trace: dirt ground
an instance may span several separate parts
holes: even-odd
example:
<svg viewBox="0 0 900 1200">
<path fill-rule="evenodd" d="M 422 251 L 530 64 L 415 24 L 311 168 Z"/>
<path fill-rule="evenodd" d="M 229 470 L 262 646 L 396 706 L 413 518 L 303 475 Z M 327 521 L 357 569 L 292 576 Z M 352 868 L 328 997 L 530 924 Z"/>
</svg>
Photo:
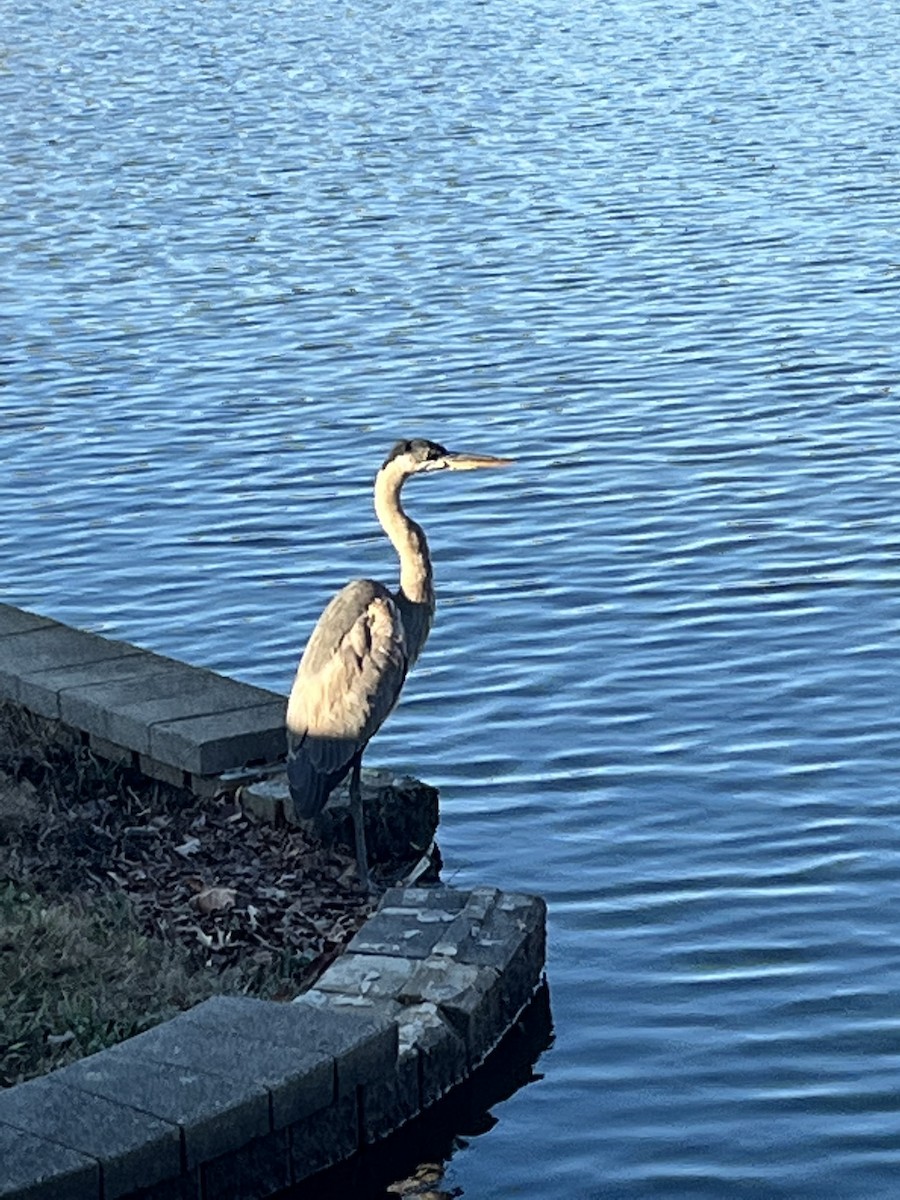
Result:
<svg viewBox="0 0 900 1200">
<path fill-rule="evenodd" d="M 359 888 L 352 857 L 308 841 L 300 832 L 254 819 L 226 795 L 206 801 L 101 761 L 74 738 L 48 739 L 46 725 L 9 708 L 0 710 L 0 1026 L 0 1087 L 14 1083 L 130 1035 L 219 990 L 242 991 L 274 998 L 289 998 L 303 990 L 340 951 L 373 908 L 373 898 Z"/>
</svg>

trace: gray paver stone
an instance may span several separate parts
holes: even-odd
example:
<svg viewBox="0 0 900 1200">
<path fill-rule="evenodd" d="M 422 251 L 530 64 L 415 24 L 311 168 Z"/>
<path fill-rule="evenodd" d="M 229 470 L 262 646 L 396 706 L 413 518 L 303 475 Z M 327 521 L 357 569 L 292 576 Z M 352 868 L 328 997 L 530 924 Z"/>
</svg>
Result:
<svg viewBox="0 0 900 1200">
<path fill-rule="evenodd" d="M 425 1001 L 441 1004 L 450 1003 L 478 984 L 482 968 L 469 964 L 464 964 L 437 954 L 414 964 L 404 988 L 396 997 L 401 1004 L 413 1004 Z"/>
<path fill-rule="evenodd" d="M 357 1095 L 346 1095 L 330 1106 L 302 1119 L 290 1128 L 290 1147 L 293 1182 L 298 1183 L 328 1166 L 334 1165 L 353 1154 L 360 1146 Z"/>
<path fill-rule="evenodd" d="M 130 1039 L 115 1049 L 138 1064 L 147 1061 L 175 1066 L 219 1076 L 230 1084 L 265 1087 L 271 1097 L 273 1128 L 281 1128 L 332 1101 L 334 1093 L 334 1063 L 330 1055 L 312 1055 L 306 1050 L 284 1045 L 267 1045 L 262 1041 L 234 1035 L 189 1019 L 188 1013 L 181 1015 Z"/>
<path fill-rule="evenodd" d="M 203 1195 L 211 1200 L 259 1200 L 285 1190 L 291 1183 L 291 1173 L 288 1130 L 282 1130 L 250 1142 L 230 1153 L 204 1164 L 201 1168 Z"/>
<path fill-rule="evenodd" d="M 395 1070 L 364 1085 L 361 1090 L 361 1134 L 364 1141 L 370 1144 L 398 1129 L 421 1111 L 418 1053 L 402 1055 L 398 1060 Z"/>
<path fill-rule="evenodd" d="M 51 719 L 61 718 L 60 695 L 67 689 L 145 674 L 155 656 L 120 642 L 121 653 L 116 656 L 73 665 L 59 666 L 52 669 L 35 670 L 30 664 L 25 666 L 19 680 L 19 702 L 33 712 Z"/>
<path fill-rule="evenodd" d="M 175 1179 L 130 1193 L 122 1200 L 201 1200 L 200 1168 L 197 1167 Z"/>
<path fill-rule="evenodd" d="M 399 886 L 388 889 L 384 894 L 379 905 L 379 910 L 395 908 L 433 909 L 456 913 L 462 910 L 468 900 L 470 893 L 444 885 L 433 887 L 407 887 Z"/>
<path fill-rule="evenodd" d="M 151 744 L 151 727 L 156 723 L 227 712 L 271 699 L 271 694 L 217 675 L 210 671 L 154 656 L 145 675 L 67 689 L 60 697 L 60 715 L 66 722 L 167 762 L 173 761 Z M 187 764 L 184 769 L 197 769 Z"/>
<path fill-rule="evenodd" d="M 211 775 L 253 763 L 270 763 L 286 755 L 285 711 L 287 702 L 274 694 L 228 680 L 234 687 L 244 689 L 242 699 L 228 711 L 212 707 L 205 713 L 171 713 L 169 717 L 159 717 L 150 732 L 150 753 L 159 760 L 182 766 L 184 770 L 200 775 Z"/>
<path fill-rule="evenodd" d="M 465 964 L 491 966 L 500 973 L 502 1005 L 500 1020 L 505 1024 L 511 1022 L 530 998 L 539 982 L 545 959 L 545 903 L 538 897 L 506 895 L 490 907 L 482 921 L 472 921 L 465 910 L 447 930 L 446 939 L 448 949 L 452 949 L 455 961 Z M 440 943 L 435 946 L 435 954 L 441 954 L 443 949 Z"/>
<path fill-rule="evenodd" d="M 39 1138 L 18 1128 L 0 1122 L 0 1197 L 4 1200 L 100 1200 L 100 1167 L 96 1161 L 53 1142 Z"/>
<path fill-rule="evenodd" d="M 424 958 L 431 954 L 436 944 L 445 941 L 448 929 L 461 918 L 457 912 L 436 907 L 388 907 L 382 905 L 364 924 L 347 946 L 350 952 L 411 958 Z"/>
<path fill-rule="evenodd" d="M 396 956 L 345 953 L 331 964 L 316 982 L 316 989 L 321 992 L 337 993 L 363 998 L 369 997 L 375 1000 L 395 1000 L 405 992 L 415 964 L 414 960 Z"/>
<path fill-rule="evenodd" d="M 89 743 L 92 751 L 100 757 L 105 759 L 114 764 L 132 764 L 134 757 L 134 752 L 127 747 L 118 744 L 96 734 L 90 734 Z"/>
<path fill-rule="evenodd" d="M 398 1038 L 395 1023 L 384 1013 L 336 1012 L 331 1009 L 296 1003 L 287 1004 L 244 997 L 217 996 L 209 999 L 183 1015 L 183 1019 L 207 1025 L 221 1034 L 234 1034 L 273 1047 L 280 1054 L 296 1054 L 298 1062 L 333 1063 L 336 1068 L 336 1095 L 341 1094 L 374 1078 L 380 1078 L 394 1070 L 397 1058 Z"/>
<path fill-rule="evenodd" d="M 121 657 L 134 649 L 125 643 L 114 641 L 55 623 L 34 630 L 0 638 L 0 694 L 14 700 L 20 700 L 20 679 L 23 674 L 32 675 L 35 671 L 48 670 Z"/>
<path fill-rule="evenodd" d="M 65 1084 L 59 1072 L 0 1092 L 0 1120 L 97 1160 L 102 1168 L 104 1197 L 112 1200 L 142 1185 L 152 1184 L 176 1174 L 180 1171 L 180 1134 L 175 1125 L 96 1096 L 89 1096 Z"/>
<path fill-rule="evenodd" d="M 326 992 L 313 987 L 292 1002 L 298 1006 L 312 1007 L 341 1019 L 353 1018 L 357 1020 L 382 1021 L 395 1022 L 402 1011 L 402 1006 L 393 1001 L 370 995 L 363 996 L 346 994 L 338 992 Z"/>
<path fill-rule="evenodd" d="M 172 766 L 144 754 L 138 754 L 138 769 L 144 775 L 180 789 L 186 787 L 186 772 L 180 767 Z"/>
<path fill-rule="evenodd" d="M 438 956 L 433 956 L 416 966 L 409 983 L 409 998 L 436 1005 L 443 1018 L 465 1042 L 469 1068 L 474 1069 L 496 1045 L 508 1028 L 504 1011 L 500 974 L 491 967 L 464 964 Z"/>
<path fill-rule="evenodd" d="M 0 604 L 0 638 L 57 624 L 50 619 L 7 604 Z"/>
<path fill-rule="evenodd" d="M 392 1023 L 381 1035 L 360 1040 L 356 1045 L 347 1049 L 336 1058 L 338 1097 L 351 1092 L 357 1087 L 369 1082 L 380 1080 L 396 1070 L 398 1043 L 396 1026 Z"/>
<path fill-rule="evenodd" d="M 267 1089 L 259 1083 L 233 1079 L 195 1069 L 138 1059 L 128 1054 L 126 1042 L 63 1068 L 58 1074 L 66 1083 L 180 1125 L 187 1168 L 227 1152 L 251 1138 L 268 1132 L 270 1128 L 270 1104 Z"/>
<path fill-rule="evenodd" d="M 405 1007 L 398 1021 L 400 1041 L 400 1060 L 405 1061 L 411 1058 L 416 1059 L 420 1085 L 420 1105 L 424 1109 L 439 1099 L 453 1086 L 466 1077 L 468 1066 L 468 1054 L 465 1042 L 443 1017 L 436 1004 L 428 1002 Z"/>
<path fill-rule="evenodd" d="M 252 813 L 259 818 L 275 824 L 280 823 L 284 818 L 284 798 L 281 794 L 281 789 L 276 789 L 271 780 L 261 780 L 240 790 L 240 803 L 243 809 Z"/>
</svg>

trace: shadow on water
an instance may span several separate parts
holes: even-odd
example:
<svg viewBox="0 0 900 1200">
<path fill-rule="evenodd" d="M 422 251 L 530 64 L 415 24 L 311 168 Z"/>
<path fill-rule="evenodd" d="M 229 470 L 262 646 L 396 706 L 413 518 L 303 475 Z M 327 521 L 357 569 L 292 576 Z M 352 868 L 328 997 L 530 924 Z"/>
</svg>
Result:
<svg viewBox="0 0 900 1200">
<path fill-rule="evenodd" d="M 367 1147 L 343 1164 L 323 1172 L 297 1186 L 279 1194 L 279 1200 L 344 1200 L 350 1194 L 357 1200 L 384 1200 L 388 1197 L 444 1196 L 450 1194 L 440 1190 L 444 1165 L 467 1140 L 489 1131 L 498 1121 L 489 1110 L 527 1084 L 542 1077 L 533 1070 L 538 1059 L 552 1042 L 553 1033 L 548 984 L 543 983 L 523 1014 L 483 1065 L 467 1080 L 427 1112 L 375 1146 Z"/>
</svg>

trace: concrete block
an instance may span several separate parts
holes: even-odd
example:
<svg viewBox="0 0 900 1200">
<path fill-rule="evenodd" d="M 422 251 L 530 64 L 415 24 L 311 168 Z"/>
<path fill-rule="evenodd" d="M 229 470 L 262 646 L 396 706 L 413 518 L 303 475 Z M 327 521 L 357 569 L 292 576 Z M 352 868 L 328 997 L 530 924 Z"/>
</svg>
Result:
<svg viewBox="0 0 900 1200">
<path fill-rule="evenodd" d="M 422 1110 L 434 1103 L 465 1078 L 468 1070 L 468 1052 L 464 1040 L 444 1019 L 435 1003 L 423 1002 L 405 1007 L 398 1021 L 401 1062 L 415 1060 L 419 1079 L 420 1105 Z"/>
<path fill-rule="evenodd" d="M 348 1047 L 336 1057 L 338 1097 L 354 1092 L 357 1087 L 370 1082 L 380 1080 L 396 1070 L 398 1041 L 396 1026 L 391 1024 L 375 1035 L 359 1039 L 356 1044 Z"/>
<path fill-rule="evenodd" d="M 0 638 L 0 696 L 21 702 L 21 676 L 109 659 L 119 658 L 134 650 L 125 643 L 110 640 L 56 623 L 51 623 L 46 626 Z"/>
<path fill-rule="evenodd" d="M 340 1017 L 344 1016 L 378 1022 L 385 1021 L 393 1023 L 402 1010 L 402 1006 L 393 1001 L 377 998 L 371 995 L 363 996 L 321 991 L 316 988 L 312 988 L 294 1000 L 294 1004 L 331 1012 Z"/>
<path fill-rule="evenodd" d="M 289 1045 L 303 1046 L 320 1041 L 327 1043 L 331 1053 L 338 1053 L 347 1039 L 352 1045 L 359 1035 L 367 1036 L 378 1031 L 384 1022 L 377 1020 L 356 1023 L 338 1018 L 332 1023 L 318 1015 L 321 1003 L 309 1005 L 308 1001 L 312 993 L 308 991 L 291 1002 L 268 1001 L 246 996 L 214 996 L 191 1009 L 184 1016 L 218 1026 L 221 1012 L 229 1017 L 232 1012 L 244 1013 L 255 1028 L 263 1030 L 264 1039 L 274 1038 Z M 317 1009 L 316 1016 L 304 1010 L 308 1008 Z M 262 1024 L 262 1010 L 266 1010 L 265 1024 Z"/>
<path fill-rule="evenodd" d="M 280 822 L 282 818 L 292 824 L 305 824 L 308 833 L 313 833 L 313 822 L 302 822 L 290 821 L 288 810 L 293 811 L 293 806 L 288 787 L 287 775 L 272 775 L 270 779 L 258 779 L 240 789 L 240 801 L 241 807 L 266 821 Z"/>
<path fill-rule="evenodd" d="M 328 1054 L 318 1055 L 282 1044 L 275 1046 L 235 1036 L 188 1019 L 183 1014 L 121 1044 L 121 1049 L 137 1066 L 146 1061 L 207 1072 L 242 1087 L 262 1086 L 269 1093 L 273 1128 L 281 1128 L 331 1101 L 334 1094 L 334 1061 Z"/>
<path fill-rule="evenodd" d="M 445 886 L 429 887 L 406 887 L 398 886 L 387 889 L 380 902 L 379 910 L 398 908 L 419 910 L 420 913 L 434 910 L 439 913 L 458 913 L 465 907 L 471 893 Z M 435 920 L 445 920 L 444 916 L 435 916 Z M 424 916 L 420 915 L 417 919 L 424 920 Z"/>
<path fill-rule="evenodd" d="M 362 1139 L 366 1144 L 370 1144 L 392 1133 L 421 1111 L 421 1105 L 418 1052 L 399 1057 L 395 1070 L 363 1085 L 360 1090 L 360 1131 Z"/>
<path fill-rule="evenodd" d="M 98 1162 L 51 1141 L 45 1140 L 12 1126 L 0 1122 L 0 1197 L 4 1200 L 100 1200 L 100 1168 Z"/>
<path fill-rule="evenodd" d="M 285 1190 L 291 1183 L 291 1173 L 288 1130 L 283 1130 L 251 1142 L 202 1166 L 200 1170 L 204 1196 L 218 1200 L 259 1200 Z"/>
<path fill-rule="evenodd" d="M 99 757 L 107 760 L 112 763 L 131 765 L 135 754 L 128 748 L 92 733 L 89 737 L 89 744 L 92 751 Z"/>
<path fill-rule="evenodd" d="M 200 1173 L 202 1168 L 194 1168 L 176 1178 L 148 1188 L 143 1188 L 129 1195 L 125 1200 L 203 1200 L 201 1193 Z"/>
<path fill-rule="evenodd" d="M 441 1004 L 449 1003 L 470 989 L 478 985 L 481 968 L 458 962 L 442 956 L 432 956 L 414 964 L 403 988 L 396 997 L 401 1004 L 413 1004 L 425 1001 Z"/>
<path fill-rule="evenodd" d="M 364 806 L 367 843 L 374 861 L 389 863 L 396 860 L 414 860 L 428 851 L 434 839 L 439 820 L 439 795 L 437 789 L 411 777 L 395 775 L 390 772 L 379 772 L 380 779 L 369 782 L 363 779 L 361 789 Z M 352 833 L 352 819 L 348 827 L 345 821 L 345 838 L 349 839 Z"/>
<path fill-rule="evenodd" d="M 259 802 L 266 804 L 276 804 L 281 807 L 290 823 L 294 825 L 293 806 L 286 774 L 283 766 L 280 772 L 274 773 L 267 777 L 248 783 L 242 790 L 242 803 L 247 804 Z M 295 822 L 313 830 L 313 822 Z"/>
<path fill-rule="evenodd" d="M 155 723 L 176 720 L 180 718 L 228 711 L 250 703 L 247 692 L 254 694 L 259 691 L 204 670 L 151 655 L 144 675 L 67 689 L 60 697 L 60 715 L 67 723 L 165 761 L 172 761 L 153 749 L 150 740 L 150 727 Z"/>
<path fill-rule="evenodd" d="M 382 771 L 376 774 L 376 782 L 363 782 L 361 787 L 365 822 L 366 838 L 370 861 L 390 864 L 408 861 L 423 854 L 433 841 L 438 822 L 438 791 L 416 780 Z M 284 808 L 287 821 L 311 832 L 325 844 L 353 848 L 354 838 L 346 781 L 335 790 L 322 812 L 310 823 L 297 817 L 285 782 Z"/>
<path fill-rule="evenodd" d="M 409 996 L 399 998 L 410 1003 L 430 1003 L 436 1006 L 441 1016 L 465 1043 L 469 1068 L 474 1069 L 500 1040 L 508 1028 L 503 1007 L 499 973 L 491 967 L 477 967 L 436 956 L 417 964 L 409 982 Z"/>
<path fill-rule="evenodd" d="M 139 753 L 150 754 L 149 728 L 143 714 L 147 705 L 155 705 L 158 713 L 160 692 L 165 703 L 189 676 L 190 669 L 183 666 L 157 666 L 154 660 L 145 674 L 69 689 L 60 695 L 60 715 L 66 723 L 117 744 L 125 745 Z"/>
<path fill-rule="evenodd" d="M 125 1051 L 126 1043 L 81 1060 L 57 1072 L 58 1079 L 65 1084 L 180 1126 L 186 1166 L 190 1169 L 270 1131 L 270 1105 L 267 1089 L 255 1081 L 232 1079 L 200 1070 L 135 1058 Z"/>
<path fill-rule="evenodd" d="M 11 605 L 0 604 L 0 638 L 59 624 L 49 619 Z"/>
<path fill-rule="evenodd" d="M 298 1184 L 326 1167 L 336 1164 L 354 1153 L 360 1148 L 359 1107 L 356 1095 L 346 1095 L 330 1106 L 302 1119 L 290 1128 L 290 1151 L 293 1182 Z"/>
<path fill-rule="evenodd" d="M 210 775 L 254 763 L 269 763 L 286 755 L 285 713 L 286 702 L 270 693 L 228 680 L 219 680 L 245 691 L 243 697 L 230 710 L 226 709 L 226 695 L 222 695 L 220 708 L 212 705 L 204 712 L 187 712 L 185 704 L 168 714 L 156 717 L 150 736 L 151 753 L 158 759 L 182 766 L 187 771 L 201 775 Z"/>
<path fill-rule="evenodd" d="M 516 1006 L 512 1016 L 504 993 L 501 976 L 492 968 L 480 968 L 478 984 L 439 1007 L 449 1025 L 457 1030 L 466 1043 L 470 1071 L 474 1071 L 496 1047 L 509 1030 L 513 1021 L 524 1005 Z M 529 1000 L 533 992 L 533 988 L 528 994 Z"/>
<path fill-rule="evenodd" d="M 317 1063 L 331 1060 L 337 1064 L 336 1095 L 393 1068 L 397 1053 L 397 1031 L 390 1016 L 381 1012 L 335 1012 L 327 1006 L 259 1000 L 251 997 L 215 996 L 183 1014 L 178 1020 L 200 1024 L 220 1035 L 240 1037 L 276 1050 L 279 1054 L 296 1053 L 300 1062 Z M 251 1052 L 255 1055 L 259 1047 L 255 1044 Z"/>
<path fill-rule="evenodd" d="M 497 903 L 502 894 L 497 888 L 481 886 L 471 889 L 462 910 L 473 919 L 483 920 Z"/>
<path fill-rule="evenodd" d="M 336 1092 L 338 1096 L 351 1093 L 359 1086 L 392 1077 L 396 1068 L 398 1053 L 398 1037 L 396 1017 L 401 1008 L 390 1000 L 371 993 L 366 995 L 330 993 L 317 988 L 306 993 L 289 1006 L 275 1005 L 301 1013 L 310 1033 L 305 1036 L 323 1041 L 333 1049 L 336 1068 Z"/>
<path fill-rule="evenodd" d="M 113 1200 L 141 1186 L 153 1184 L 180 1172 L 180 1134 L 175 1125 L 100 1097 L 84 1094 L 68 1085 L 55 1073 L 0 1092 L 0 1121 L 96 1160 L 101 1165 L 105 1200 Z"/>
<path fill-rule="evenodd" d="M 414 961 L 406 958 L 345 952 L 329 966 L 316 981 L 316 989 L 321 992 L 340 993 L 345 995 L 380 1000 L 397 1000 L 400 995 L 405 992 L 414 967 Z"/>
<path fill-rule="evenodd" d="M 200 797 L 207 798 L 225 794 L 235 796 L 244 789 L 251 786 L 264 778 L 267 770 L 277 770 L 277 764 L 244 766 L 208 775 L 199 775 L 193 772 L 190 776 L 190 790 Z"/>
<path fill-rule="evenodd" d="M 422 961 L 347 952 L 333 963 L 317 982 L 315 991 L 321 996 L 331 996 L 337 1003 L 391 1005 L 398 1032 L 399 1059 L 409 1050 L 421 1054 L 420 1104 L 431 1103 L 466 1075 L 470 1054 L 465 1035 L 471 1025 L 474 1041 L 498 1038 L 505 1031 L 490 1024 L 490 1009 L 485 997 L 480 968 L 458 964 L 443 958 L 437 960 L 429 967 Z M 462 1033 L 442 1015 L 442 1006 L 455 1004 L 459 1009 L 456 1024 L 464 1028 Z"/>
<path fill-rule="evenodd" d="M 508 1025 L 528 1001 L 540 981 L 545 958 L 545 930 L 546 904 L 540 897 L 503 893 L 487 910 L 482 919 L 473 920 L 469 909 L 464 909 L 459 918 L 447 931 L 447 943 L 453 947 L 455 960 L 461 963 L 493 967 L 501 975 L 502 1019 Z M 434 951 L 440 954 L 440 945 Z"/>
<path fill-rule="evenodd" d="M 97 684 L 123 678 L 129 678 L 146 673 L 148 662 L 153 660 L 154 656 L 123 643 L 114 643 L 121 647 L 120 655 L 77 664 L 38 670 L 27 667 L 19 679 L 19 702 L 31 711 L 52 719 L 60 719 L 60 694 L 68 688 Z"/>
<path fill-rule="evenodd" d="M 158 780 L 172 787 L 181 789 L 187 786 L 189 778 L 184 770 L 159 761 L 146 754 L 139 754 L 137 758 L 139 771 L 149 778 Z"/>
<path fill-rule="evenodd" d="M 448 930 L 459 915 L 459 909 L 439 906 L 432 902 L 417 908 L 406 904 L 393 905 L 383 900 L 378 909 L 365 923 L 350 942 L 348 948 L 350 952 L 424 959 L 432 953 L 436 944 L 445 941 Z M 427 889 L 409 889 L 418 893 Z M 398 889 L 391 889 L 390 895 Z"/>
<path fill-rule="evenodd" d="M 247 811 L 262 819 L 267 820 L 276 825 L 286 818 L 284 806 L 287 792 L 286 784 L 279 780 L 260 780 L 240 789 L 240 804 Z"/>
</svg>

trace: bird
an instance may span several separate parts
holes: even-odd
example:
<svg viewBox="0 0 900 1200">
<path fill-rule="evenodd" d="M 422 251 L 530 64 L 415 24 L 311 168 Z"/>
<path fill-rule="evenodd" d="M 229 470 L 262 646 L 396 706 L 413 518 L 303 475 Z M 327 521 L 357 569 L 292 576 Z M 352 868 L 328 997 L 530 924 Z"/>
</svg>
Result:
<svg viewBox="0 0 900 1200">
<path fill-rule="evenodd" d="M 424 530 L 403 511 L 400 491 L 411 476 L 507 466 L 514 460 L 483 454 L 452 452 L 434 441 L 418 438 L 396 442 L 374 479 L 375 514 L 399 557 L 399 586 L 394 590 L 373 579 L 357 579 L 346 584 L 326 606 L 305 646 L 289 698 L 286 717 L 288 753 L 287 770 L 293 816 L 309 820 L 319 815 L 334 788 L 350 775 L 349 789 L 358 876 L 361 886 L 374 891 L 368 868 L 360 786 L 361 759 L 367 745 L 398 702 L 407 673 L 418 658 L 431 630 L 435 609 L 432 564 Z"/>
</svg>

